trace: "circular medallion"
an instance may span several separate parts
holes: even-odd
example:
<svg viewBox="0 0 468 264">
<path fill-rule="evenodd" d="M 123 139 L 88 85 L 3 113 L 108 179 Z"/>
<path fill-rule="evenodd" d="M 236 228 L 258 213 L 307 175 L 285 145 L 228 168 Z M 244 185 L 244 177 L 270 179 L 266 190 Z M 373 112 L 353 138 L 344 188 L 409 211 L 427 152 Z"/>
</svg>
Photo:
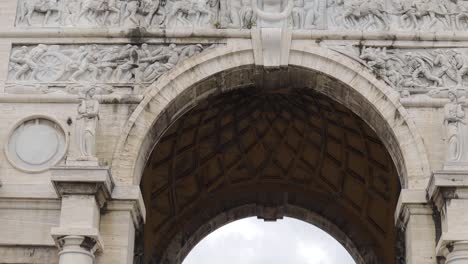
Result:
<svg viewBox="0 0 468 264">
<path fill-rule="evenodd" d="M 7 157 L 13 165 L 19 169 L 30 172 L 37 172 L 46 170 L 62 159 L 66 151 L 67 139 L 63 129 L 55 122 L 45 118 L 40 117 L 38 118 L 32 118 L 22 122 L 14 129 L 10 137 L 6 150 Z"/>
</svg>

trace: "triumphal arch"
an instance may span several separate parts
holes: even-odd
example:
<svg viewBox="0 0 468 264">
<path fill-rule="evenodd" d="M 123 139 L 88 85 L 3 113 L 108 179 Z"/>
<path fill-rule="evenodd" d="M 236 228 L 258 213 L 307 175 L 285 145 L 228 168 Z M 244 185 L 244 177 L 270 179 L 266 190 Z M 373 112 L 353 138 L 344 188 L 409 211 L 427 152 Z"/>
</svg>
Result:
<svg viewBox="0 0 468 264">
<path fill-rule="evenodd" d="M 196 243 L 218 227 L 245 217 L 256 216 L 269 222 L 287 216 L 306 221 L 328 232 L 350 252 L 357 264 L 468 264 L 468 119 L 464 108 L 468 103 L 468 1 L 460 0 L 1 0 L 0 9 L 0 263 L 89 264 L 180 264 Z"/>
</svg>

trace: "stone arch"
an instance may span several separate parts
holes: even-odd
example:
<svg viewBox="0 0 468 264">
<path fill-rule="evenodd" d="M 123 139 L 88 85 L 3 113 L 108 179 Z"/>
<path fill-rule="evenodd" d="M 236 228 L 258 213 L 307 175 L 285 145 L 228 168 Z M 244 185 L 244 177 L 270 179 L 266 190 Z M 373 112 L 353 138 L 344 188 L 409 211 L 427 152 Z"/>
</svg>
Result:
<svg viewBox="0 0 468 264">
<path fill-rule="evenodd" d="M 175 119 L 208 96 L 222 93 L 228 90 L 245 87 L 258 81 L 258 70 L 255 66 L 255 61 L 251 41 L 237 41 L 234 45 L 226 45 L 185 61 L 161 78 L 147 92 L 143 100 L 131 116 L 120 137 L 112 163 L 112 173 L 117 184 L 139 184 L 146 162 L 159 138 Z M 379 134 L 383 143 L 388 150 L 396 166 L 401 183 L 402 188 L 426 188 L 430 175 L 430 168 L 427 154 L 422 140 L 411 117 L 399 101 L 399 94 L 383 82 L 378 80 L 362 65 L 334 51 L 320 47 L 293 43 L 290 53 L 289 68 L 296 67 L 301 74 L 313 72 L 333 78 L 333 80 L 345 85 L 335 88 L 332 83 L 321 83 L 317 86 L 317 78 L 301 78 L 300 85 L 312 85 L 312 89 L 324 94 L 339 102 L 359 116 L 373 129 Z"/>
</svg>

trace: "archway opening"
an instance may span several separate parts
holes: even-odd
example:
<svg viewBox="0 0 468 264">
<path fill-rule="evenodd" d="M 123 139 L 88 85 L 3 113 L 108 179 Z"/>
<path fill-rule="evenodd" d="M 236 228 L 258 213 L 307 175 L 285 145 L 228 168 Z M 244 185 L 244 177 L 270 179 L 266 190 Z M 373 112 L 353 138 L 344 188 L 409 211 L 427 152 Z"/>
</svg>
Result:
<svg viewBox="0 0 468 264">
<path fill-rule="evenodd" d="M 147 222 L 144 229 L 142 242 L 145 262 L 179 264 L 202 238 L 221 226 L 242 218 L 254 216 L 267 220 L 275 220 L 287 216 L 314 223 L 323 222 L 323 227 L 351 253 L 356 263 L 395 263 L 397 234 L 392 220 L 400 190 L 399 177 L 393 161 L 379 136 L 365 121 L 341 104 L 327 96 L 310 89 L 293 88 L 273 89 L 247 87 L 204 98 L 194 107 L 179 114 L 159 139 L 148 161 L 144 171 L 141 186 L 147 210 Z M 324 221 L 312 221 L 311 215 L 317 215 Z"/>
<path fill-rule="evenodd" d="M 355 264 L 353 258 L 341 244 L 330 235 L 316 226 L 303 221 L 288 217 L 272 222 L 266 222 L 255 217 L 251 217 L 235 221 L 214 231 L 197 244 L 184 260 L 182 264 L 200 264 L 223 263 L 228 264 L 251 263 L 262 263 L 277 264 L 292 263 L 315 264 Z"/>
</svg>

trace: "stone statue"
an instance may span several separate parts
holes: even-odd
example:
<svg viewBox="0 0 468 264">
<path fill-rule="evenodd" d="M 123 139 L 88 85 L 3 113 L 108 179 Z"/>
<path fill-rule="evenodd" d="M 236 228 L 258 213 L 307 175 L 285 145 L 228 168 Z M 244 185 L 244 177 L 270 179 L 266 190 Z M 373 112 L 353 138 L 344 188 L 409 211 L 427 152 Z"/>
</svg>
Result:
<svg viewBox="0 0 468 264">
<path fill-rule="evenodd" d="M 446 160 L 450 162 L 464 162 L 468 161 L 468 142 L 465 118 L 465 114 L 464 109 L 462 105 L 458 100 L 457 93 L 455 90 L 450 90 L 448 94 L 450 102 L 444 106 L 444 110 L 445 114 L 444 119 L 444 123 L 446 131 L 446 137 L 447 149 Z"/>
<path fill-rule="evenodd" d="M 96 138 L 96 133 L 99 117 L 99 101 L 93 98 L 96 93 L 96 88 L 90 86 L 84 93 L 81 102 L 78 106 L 78 115 L 76 119 L 77 122 L 76 127 L 76 135 L 77 143 L 80 152 L 80 156 L 79 160 L 96 160 L 96 148 L 95 144 Z"/>
</svg>

